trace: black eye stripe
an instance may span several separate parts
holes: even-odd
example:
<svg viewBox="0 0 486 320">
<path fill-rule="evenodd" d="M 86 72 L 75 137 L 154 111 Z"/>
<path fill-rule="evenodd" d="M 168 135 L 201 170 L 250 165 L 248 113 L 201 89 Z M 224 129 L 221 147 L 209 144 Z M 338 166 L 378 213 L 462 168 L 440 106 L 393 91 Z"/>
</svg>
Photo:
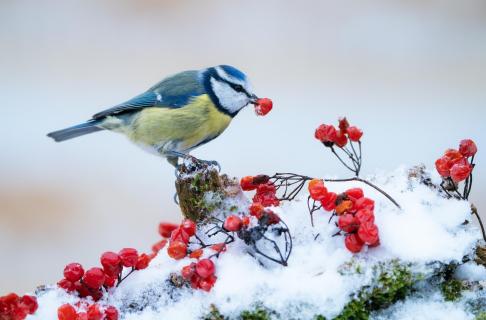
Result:
<svg viewBox="0 0 486 320">
<path fill-rule="evenodd" d="M 251 96 L 249 94 L 242 85 L 238 84 L 235 84 L 228 81 L 225 81 L 226 83 L 236 91 L 238 92 L 242 92 L 246 94 L 247 96 Z"/>
</svg>

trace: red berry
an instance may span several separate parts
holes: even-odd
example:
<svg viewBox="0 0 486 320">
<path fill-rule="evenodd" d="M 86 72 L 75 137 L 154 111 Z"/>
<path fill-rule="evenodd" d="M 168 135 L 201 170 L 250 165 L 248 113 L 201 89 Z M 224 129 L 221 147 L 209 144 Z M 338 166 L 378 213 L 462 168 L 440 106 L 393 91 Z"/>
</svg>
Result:
<svg viewBox="0 0 486 320">
<path fill-rule="evenodd" d="M 435 163 L 436 169 L 438 171 L 439 175 L 445 178 L 449 177 L 450 175 L 450 167 L 451 169 L 450 163 L 450 159 L 444 156 L 444 157 L 437 159 Z"/>
<path fill-rule="evenodd" d="M 336 139 L 337 132 L 334 126 L 330 125 L 321 125 L 316 129 L 315 134 L 315 138 L 319 140 L 324 143 L 333 143 L 337 140 Z"/>
<path fill-rule="evenodd" d="M 333 192 L 328 192 L 327 196 L 323 199 L 322 198 L 321 203 L 324 209 L 329 212 L 335 210 L 336 206 L 337 194 Z"/>
<path fill-rule="evenodd" d="M 104 283 L 105 279 L 105 275 L 104 271 L 100 268 L 92 268 L 87 271 L 86 272 L 83 277 L 83 282 L 88 288 L 93 289 L 98 289 L 102 287 Z"/>
<path fill-rule="evenodd" d="M 138 257 L 137 265 L 136 263 L 135 269 L 138 270 L 142 270 L 147 268 L 151 260 L 149 256 L 147 254 L 143 253 Z"/>
<path fill-rule="evenodd" d="M 262 218 L 263 220 L 264 218 L 268 221 L 266 221 L 267 225 L 271 225 L 278 224 L 280 221 L 280 217 L 272 211 L 270 210 L 266 210 L 265 213 Z"/>
<path fill-rule="evenodd" d="M 212 275 L 205 279 L 201 279 L 198 284 L 200 289 L 204 291 L 209 292 L 213 287 L 217 280 L 217 277 L 213 275 Z"/>
<path fill-rule="evenodd" d="M 373 200 L 365 197 L 358 199 L 354 204 L 354 209 L 358 210 L 358 211 L 362 209 L 367 209 L 373 211 L 374 209 L 375 204 Z"/>
<path fill-rule="evenodd" d="M 199 284 L 202 279 L 196 274 L 194 274 L 191 279 L 190 281 L 191 285 L 191 288 L 195 289 L 199 289 Z"/>
<path fill-rule="evenodd" d="M 102 320 L 103 318 L 103 314 L 98 304 L 94 304 L 90 305 L 87 311 L 88 320 Z"/>
<path fill-rule="evenodd" d="M 211 246 L 211 249 L 216 252 L 218 253 L 225 252 L 226 250 L 226 244 L 224 243 L 218 243 L 220 244 L 215 244 Z"/>
<path fill-rule="evenodd" d="M 11 312 L 9 315 L 10 317 L 6 319 L 17 320 L 22 320 L 26 318 L 28 314 L 27 313 L 23 308 L 21 308 L 17 305 Z"/>
<path fill-rule="evenodd" d="M 171 235 L 172 231 L 173 231 L 179 227 L 175 224 L 169 223 L 160 223 L 159 226 L 159 232 L 161 236 L 165 238 L 169 238 Z"/>
<path fill-rule="evenodd" d="M 75 309 L 72 305 L 68 304 L 64 304 L 58 308 L 58 320 L 77 320 L 77 314 Z"/>
<path fill-rule="evenodd" d="M 196 265 L 196 273 L 203 279 L 205 279 L 209 277 L 215 273 L 215 267 L 214 263 L 210 260 L 208 259 L 204 259 L 199 261 Z"/>
<path fill-rule="evenodd" d="M 8 315 L 14 312 L 18 307 L 19 301 L 20 303 L 20 298 L 17 294 L 13 293 L 11 293 L 5 296 L 1 297 L 0 296 L 0 319 L 4 320 L 1 317 L 3 315 Z M 9 320 L 9 318 L 5 319 Z"/>
<path fill-rule="evenodd" d="M 467 179 L 470 175 L 472 171 L 472 166 L 468 164 L 458 164 L 460 163 L 453 165 L 450 171 L 450 175 L 453 181 L 457 183 Z"/>
<path fill-rule="evenodd" d="M 244 216 L 242 220 L 243 226 L 244 227 L 248 227 L 250 224 L 251 220 L 249 216 Z"/>
<path fill-rule="evenodd" d="M 252 203 L 249 209 L 250 215 L 254 216 L 258 219 L 260 219 L 262 216 L 264 212 L 265 207 L 260 203 Z"/>
<path fill-rule="evenodd" d="M 101 255 L 100 261 L 102 265 L 105 272 L 110 275 L 118 275 L 121 271 L 121 260 L 119 255 L 113 252 L 106 252 Z"/>
<path fill-rule="evenodd" d="M 355 217 L 361 224 L 369 222 L 374 223 L 375 218 L 374 215 L 373 211 L 366 209 L 361 209 L 356 213 Z"/>
<path fill-rule="evenodd" d="M 71 263 L 66 266 L 64 270 L 64 277 L 68 280 L 72 282 L 75 282 L 81 279 L 84 274 L 84 270 L 80 263 Z"/>
<path fill-rule="evenodd" d="M 240 182 L 240 187 L 241 185 L 242 190 L 246 191 L 250 191 L 255 190 L 258 186 L 258 185 L 253 183 L 253 176 L 246 176 L 242 178 Z"/>
<path fill-rule="evenodd" d="M 152 246 L 152 250 L 154 253 L 158 253 L 159 251 L 165 247 L 168 241 L 165 239 L 162 240 L 156 243 Z"/>
<path fill-rule="evenodd" d="M 175 242 L 171 242 L 168 248 L 168 255 L 172 258 L 176 260 L 180 260 L 186 257 L 187 253 L 187 246 L 184 242 L 178 241 L 173 241 Z"/>
<path fill-rule="evenodd" d="M 469 139 L 465 139 L 460 142 L 459 152 L 465 157 L 470 157 L 474 156 L 477 152 L 477 147 L 473 140 Z"/>
<path fill-rule="evenodd" d="M 104 314 L 105 312 L 105 320 L 118 320 L 119 316 L 118 310 L 114 307 L 113 306 L 109 306 L 105 309 Z"/>
<path fill-rule="evenodd" d="M 26 311 L 26 313 L 33 315 L 37 310 L 38 308 L 38 305 L 36 297 L 25 295 L 20 299 L 20 307 Z"/>
<path fill-rule="evenodd" d="M 338 220 L 338 227 L 342 230 L 347 233 L 351 233 L 356 231 L 359 227 L 359 221 L 351 214 L 343 214 L 345 215 L 340 216 Z"/>
<path fill-rule="evenodd" d="M 453 149 L 449 149 L 445 152 L 444 156 L 448 158 L 453 162 L 462 159 L 464 156 L 457 150 Z"/>
<path fill-rule="evenodd" d="M 128 268 L 133 267 L 135 267 L 138 261 L 138 252 L 136 249 L 130 248 L 125 248 L 121 250 L 120 250 L 119 254 L 118 254 L 121 260 L 121 262 L 123 266 Z"/>
<path fill-rule="evenodd" d="M 347 133 L 347 131 L 350 125 L 346 117 L 344 117 L 339 119 L 339 124 L 338 126 L 340 131 L 344 133 Z"/>
<path fill-rule="evenodd" d="M 243 225 L 242 221 L 240 217 L 236 215 L 232 215 L 227 217 L 224 223 L 224 229 L 231 232 L 235 232 L 240 231 Z"/>
<path fill-rule="evenodd" d="M 369 245 L 373 245 L 377 243 L 379 240 L 379 231 L 377 226 L 372 222 L 366 222 L 361 224 L 358 231 L 358 235 L 361 240 L 365 243 Z"/>
<path fill-rule="evenodd" d="M 344 193 L 348 196 L 348 198 L 354 202 L 364 197 L 364 194 L 362 189 L 360 188 L 353 188 L 348 190 Z"/>
<path fill-rule="evenodd" d="M 273 183 L 269 182 L 265 184 L 260 184 L 257 188 L 257 192 L 253 198 L 253 202 L 256 203 L 260 203 L 265 207 L 274 206 L 278 206 L 280 203 L 277 197 L 276 196 L 276 188 Z"/>
<path fill-rule="evenodd" d="M 263 116 L 267 114 L 271 111 L 273 107 L 273 103 L 271 99 L 267 98 L 261 98 L 257 100 L 255 106 L 255 111 L 257 115 L 262 116 Z"/>
<path fill-rule="evenodd" d="M 324 184 L 324 181 L 320 179 L 314 179 L 309 182 L 308 188 L 311 198 L 317 201 L 324 200 L 328 193 L 328 191 Z"/>
<path fill-rule="evenodd" d="M 360 141 L 361 138 L 363 134 L 363 131 L 358 128 L 354 126 L 352 126 L 347 129 L 348 136 L 350 140 L 356 142 Z"/>
<path fill-rule="evenodd" d="M 71 292 L 75 290 L 75 286 L 74 282 L 72 282 L 66 279 L 62 279 L 57 283 L 58 287 L 63 289 L 67 291 L 67 292 Z"/>
<path fill-rule="evenodd" d="M 204 253 L 203 249 L 197 249 L 193 251 L 192 251 L 189 256 L 192 259 L 199 259 Z"/>
<path fill-rule="evenodd" d="M 187 244 L 189 242 L 190 238 L 186 231 L 185 232 L 181 226 L 180 226 L 172 232 L 170 239 L 171 242 L 175 241 L 179 241 L 183 242 Z"/>
<path fill-rule="evenodd" d="M 196 223 L 189 219 L 184 219 L 181 225 L 182 230 L 188 234 L 190 238 L 196 234 Z"/>
<path fill-rule="evenodd" d="M 336 145 L 337 145 L 342 148 L 343 147 L 348 143 L 348 139 L 346 135 L 342 132 L 341 131 L 337 131 L 335 141 Z"/>
<path fill-rule="evenodd" d="M 78 293 L 78 295 L 82 298 L 86 297 L 90 295 L 90 291 L 87 286 L 79 281 L 78 281 L 74 283 L 75 287 L 75 289 Z"/>
<path fill-rule="evenodd" d="M 99 290 L 93 290 L 95 291 L 91 291 L 89 296 L 91 296 L 94 301 L 100 301 L 103 296 L 103 291 Z"/>
<path fill-rule="evenodd" d="M 338 216 L 348 212 L 349 211 L 354 208 L 353 202 L 350 200 L 345 200 L 340 203 L 340 204 L 336 206 L 335 211 Z"/>
<path fill-rule="evenodd" d="M 191 264 L 182 268 L 181 273 L 182 277 L 186 280 L 191 280 L 191 279 L 195 273 L 195 268 L 196 264 L 195 263 L 191 263 Z"/>
<path fill-rule="evenodd" d="M 88 320 L 88 316 L 86 312 L 79 312 L 77 315 L 76 320 Z"/>
<path fill-rule="evenodd" d="M 118 278 L 117 277 L 107 276 L 105 277 L 104 286 L 110 288 L 114 287 Z"/>
<path fill-rule="evenodd" d="M 345 245 L 348 250 L 353 253 L 359 253 L 362 249 L 364 245 L 363 241 L 355 234 L 350 234 L 345 237 Z"/>
</svg>

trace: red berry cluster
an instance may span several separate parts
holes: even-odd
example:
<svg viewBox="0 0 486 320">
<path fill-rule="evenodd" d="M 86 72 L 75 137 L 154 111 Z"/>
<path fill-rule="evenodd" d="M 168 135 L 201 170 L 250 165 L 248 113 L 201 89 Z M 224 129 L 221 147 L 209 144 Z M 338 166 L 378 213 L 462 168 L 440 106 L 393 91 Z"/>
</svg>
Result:
<svg viewBox="0 0 486 320">
<path fill-rule="evenodd" d="M 58 286 L 68 292 L 72 292 L 76 291 L 81 298 L 87 297 L 91 297 L 96 301 L 102 298 L 103 294 L 102 288 L 106 289 L 114 287 L 120 284 L 124 279 L 122 276 L 124 268 L 129 268 L 131 273 L 137 270 L 142 270 L 148 267 L 155 254 L 149 255 L 143 253 L 139 255 L 136 249 L 126 248 L 117 253 L 111 252 L 106 252 L 102 254 L 100 260 L 102 268 L 96 267 L 90 269 L 85 272 L 81 264 L 77 263 L 72 263 L 67 265 L 64 270 L 64 278 L 58 282 Z"/>
<path fill-rule="evenodd" d="M 25 319 L 28 315 L 32 315 L 37 311 L 38 307 L 37 299 L 35 297 L 27 295 L 20 297 L 14 293 L 11 293 L 7 295 L 0 297 L 0 320 L 21 320 Z"/>
<path fill-rule="evenodd" d="M 251 191 L 256 190 L 256 193 L 253 198 L 253 203 L 259 203 L 265 207 L 274 206 L 279 206 L 280 202 L 276 195 L 277 190 L 274 184 L 270 181 L 270 177 L 265 175 L 260 175 L 256 176 L 247 176 L 242 178 L 240 182 L 241 188 L 245 191 Z"/>
<path fill-rule="evenodd" d="M 76 306 L 77 308 L 70 304 L 64 304 L 58 308 L 58 320 L 118 320 L 119 316 L 118 310 L 114 306 L 102 307 L 97 304 L 77 303 Z"/>
<path fill-rule="evenodd" d="M 273 103 L 271 99 L 267 98 L 261 98 L 257 100 L 255 104 L 255 111 L 258 116 L 264 116 L 269 113 L 272 109 L 273 107 Z"/>
<path fill-rule="evenodd" d="M 204 259 L 198 260 L 204 255 L 204 248 L 209 247 L 218 254 L 226 251 L 226 243 L 216 244 L 193 250 L 189 250 L 189 242 L 191 238 L 196 235 L 197 227 L 195 223 L 190 219 L 186 219 L 179 225 L 168 223 L 161 223 L 159 226 L 159 233 L 164 237 L 169 239 L 168 254 L 172 259 L 179 260 L 183 259 L 188 256 L 192 259 L 197 259 L 198 261 L 182 268 L 181 274 L 184 280 L 188 281 L 193 289 L 200 289 L 209 292 L 216 282 L 217 278 L 215 275 L 215 264 L 209 259 Z"/>
<path fill-rule="evenodd" d="M 213 287 L 217 280 L 217 278 L 215 275 L 215 266 L 213 262 L 209 259 L 203 259 L 194 264 L 194 262 L 189 265 L 182 268 L 181 273 L 182 277 L 187 281 L 190 282 L 192 289 L 200 289 L 209 292 Z"/>
<path fill-rule="evenodd" d="M 374 222 L 374 201 L 365 197 L 362 188 L 356 188 L 350 189 L 343 193 L 338 195 L 332 192 L 328 192 L 323 180 L 318 179 L 314 179 L 309 182 L 309 192 L 312 199 L 321 202 L 323 208 L 327 211 L 334 211 L 334 214 L 338 216 L 338 221 L 337 225 L 340 230 L 345 233 L 345 245 L 348 250 L 354 253 L 360 252 L 363 248 L 365 244 L 371 247 L 375 247 L 379 245 L 379 232 L 378 228 Z"/>
<path fill-rule="evenodd" d="M 280 223 L 280 217 L 267 207 L 280 205 L 280 200 L 278 199 L 276 194 L 277 190 L 276 186 L 270 181 L 270 177 L 265 175 L 259 175 L 255 176 L 246 176 L 241 179 L 240 184 L 243 191 L 250 191 L 257 190 L 252 200 L 252 203 L 249 208 L 250 216 L 255 217 L 260 222 L 265 222 L 264 225 L 272 225 Z M 231 230 L 225 227 L 226 230 L 231 231 L 239 231 L 243 227 L 248 227 L 250 223 L 250 217 L 243 217 L 242 223 L 238 230 Z M 227 218 L 225 225 L 230 225 L 228 219 L 235 219 L 231 216 Z"/>
<path fill-rule="evenodd" d="M 176 225 L 168 223 L 161 223 L 159 227 L 159 233 L 164 237 L 169 238 L 168 255 L 175 260 L 180 260 L 184 258 L 188 255 L 188 247 L 190 238 L 196 234 L 196 225 L 193 221 L 189 219 L 184 219 L 180 225 Z"/>
<path fill-rule="evenodd" d="M 338 128 L 337 130 L 333 125 L 329 125 L 323 124 L 318 127 L 315 132 L 315 138 L 321 141 L 327 146 L 332 146 L 334 143 L 340 147 L 344 147 L 348 143 L 348 139 L 354 142 L 359 142 L 363 134 L 362 130 L 355 126 L 350 126 L 350 125 L 346 118 L 340 118 Z"/>
<path fill-rule="evenodd" d="M 444 178 L 451 178 L 456 183 L 463 181 L 470 177 L 474 167 L 472 163 L 474 157 L 477 152 L 477 146 L 471 139 L 467 139 L 460 142 L 459 150 L 451 149 L 446 150 L 443 156 L 435 162 L 436 168 L 439 174 Z"/>
</svg>

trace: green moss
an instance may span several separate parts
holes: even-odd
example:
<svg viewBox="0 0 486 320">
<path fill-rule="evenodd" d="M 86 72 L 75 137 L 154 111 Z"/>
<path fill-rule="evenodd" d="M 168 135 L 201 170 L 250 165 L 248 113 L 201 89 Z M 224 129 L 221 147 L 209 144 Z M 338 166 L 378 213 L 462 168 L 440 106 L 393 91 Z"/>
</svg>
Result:
<svg viewBox="0 0 486 320">
<path fill-rule="evenodd" d="M 369 319 L 370 312 L 386 308 L 400 300 L 403 300 L 411 291 L 414 284 L 417 280 L 412 274 L 408 266 L 402 265 L 396 261 L 392 261 L 391 263 L 378 265 L 376 271 L 378 275 L 376 278 L 377 284 L 371 288 L 363 288 L 349 304 L 344 308 L 342 312 L 335 320 L 364 320 Z"/>
<path fill-rule="evenodd" d="M 366 309 L 366 302 L 361 299 L 356 299 L 348 303 L 343 310 L 340 315 L 333 319 L 336 320 L 368 320 L 370 312 Z"/>
<path fill-rule="evenodd" d="M 222 315 L 216 307 L 217 306 L 211 305 L 209 314 L 204 317 L 203 320 L 227 320 L 227 318 Z"/>
<path fill-rule="evenodd" d="M 486 312 L 481 312 L 483 313 L 478 314 L 475 319 L 476 320 L 486 320 Z"/>
<path fill-rule="evenodd" d="M 208 217 L 210 213 L 216 209 L 221 205 L 224 193 L 223 187 L 219 175 L 216 171 L 206 171 L 202 173 L 197 173 L 192 176 L 183 177 L 176 180 L 176 188 L 179 200 L 179 204 L 182 212 L 185 217 L 197 222 L 201 222 Z"/>
<path fill-rule="evenodd" d="M 455 301 L 461 298 L 462 296 L 462 292 L 464 289 L 463 283 L 461 281 L 454 279 L 450 279 L 450 280 L 443 282 L 441 286 L 442 295 L 446 301 Z"/>
<path fill-rule="evenodd" d="M 364 288 L 357 293 L 354 299 L 345 306 L 340 315 L 334 318 L 334 320 L 368 320 L 372 311 L 380 310 L 388 307 L 400 300 L 404 299 L 411 293 L 413 286 L 420 277 L 412 274 L 408 265 L 401 264 L 397 261 L 390 262 L 378 265 L 375 269 L 376 275 L 373 287 Z M 262 307 L 257 307 L 255 310 L 242 312 L 237 319 L 242 320 L 262 320 L 279 319 L 278 314 Z M 211 313 L 203 319 L 206 320 L 225 320 L 229 319 L 219 313 L 216 308 L 212 308 Z M 314 317 L 314 320 L 325 320 L 327 319 L 321 315 Z"/>
<path fill-rule="evenodd" d="M 367 301 L 368 307 L 369 310 L 373 311 L 389 307 L 396 302 L 405 298 L 410 292 L 416 280 L 407 266 L 401 265 L 395 261 L 391 265 L 391 271 L 383 270 L 386 266 L 381 266 L 382 270 L 379 275 L 378 280 L 378 285 L 369 294 L 365 294 L 364 297 Z"/>
<path fill-rule="evenodd" d="M 263 309 L 257 309 L 254 311 L 245 311 L 241 313 L 240 318 L 242 320 L 269 320 L 271 319 L 270 314 L 271 313 Z"/>
</svg>

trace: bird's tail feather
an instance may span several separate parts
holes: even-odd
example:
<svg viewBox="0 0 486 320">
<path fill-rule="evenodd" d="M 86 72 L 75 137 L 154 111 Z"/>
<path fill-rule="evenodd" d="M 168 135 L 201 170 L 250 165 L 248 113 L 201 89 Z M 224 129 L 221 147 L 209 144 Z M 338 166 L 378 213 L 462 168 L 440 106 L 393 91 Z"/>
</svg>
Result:
<svg viewBox="0 0 486 320">
<path fill-rule="evenodd" d="M 102 122 L 98 120 L 90 120 L 90 121 L 71 127 L 49 133 L 47 136 L 53 139 L 57 142 L 61 142 L 67 140 L 98 131 L 105 130 L 97 126 Z"/>
</svg>

